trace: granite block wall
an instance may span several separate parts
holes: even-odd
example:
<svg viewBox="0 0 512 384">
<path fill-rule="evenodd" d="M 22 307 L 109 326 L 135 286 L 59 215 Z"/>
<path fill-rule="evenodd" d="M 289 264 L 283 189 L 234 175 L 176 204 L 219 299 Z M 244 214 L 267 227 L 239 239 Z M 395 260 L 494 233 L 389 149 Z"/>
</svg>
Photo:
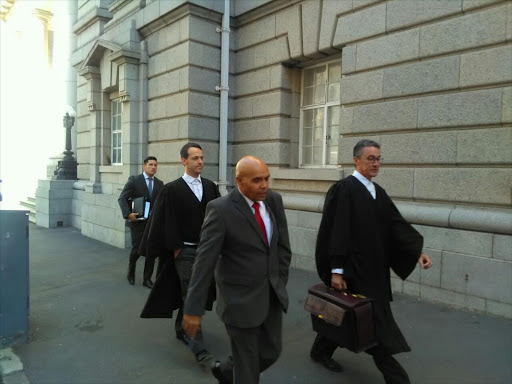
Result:
<svg viewBox="0 0 512 384">
<path fill-rule="evenodd" d="M 404 283 L 393 277 L 393 287 L 396 291 L 512 318 L 512 218 L 512 3 L 505 0 L 324 0 L 284 1 L 259 0 L 233 3 L 230 42 L 228 163 L 229 179 L 233 184 L 233 168 L 240 157 L 253 153 L 271 165 L 272 187 L 283 194 L 294 255 L 293 266 L 314 271 L 313 251 L 325 193 L 333 182 L 352 173 L 352 146 L 363 137 L 381 142 L 384 162 L 376 182 L 385 188 L 406 216 L 425 237 L 425 250 L 436 263 L 430 271 L 417 271 Z M 115 201 L 129 175 L 141 172 L 140 162 L 145 153 L 159 157 L 158 177 L 168 183 L 184 172 L 177 151 L 188 140 L 200 141 L 205 150 L 205 176 L 216 180 L 218 168 L 219 112 L 220 52 L 220 35 L 217 31 L 223 11 L 221 2 L 208 0 L 125 2 L 102 0 L 80 0 L 76 25 L 77 47 L 71 58 L 79 71 L 77 86 L 77 153 L 79 177 L 85 186 L 73 196 L 74 225 L 81 227 L 84 234 L 120 246 L 126 246 L 127 232 Z M 339 156 L 335 167 L 306 169 L 299 166 L 302 77 L 304 67 L 334 61 L 341 63 Z M 108 163 L 109 102 L 111 98 L 122 98 L 126 111 L 123 129 L 127 129 L 123 149 L 129 157 L 120 167 Z"/>
<path fill-rule="evenodd" d="M 321 210 L 311 206 L 311 202 L 322 196 L 332 183 L 328 169 L 316 169 L 316 178 L 309 177 L 312 171 L 298 168 L 298 138 L 300 134 L 299 104 L 281 105 L 276 93 L 301 96 L 301 68 L 332 60 L 341 60 L 339 166 L 344 177 L 352 172 L 352 147 L 363 137 L 379 141 L 382 145 L 384 164 L 376 181 L 399 203 L 424 204 L 407 210 L 406 217 L 417 224 L 426 238 L 425 250 L 433 258 L 435 265 L 431 271 L 416 271 L 406 283 L 393 279 L 394 290 L 431 300 L 437 300 L 512 318 L 510 247 L 506 249 L 512 233 L 512 150 L 511 102 L 512 62 L 512 43 L 510 34 L 511 4 L 505 1 L 392 1 L 306 1 L 264 13 L 252 12 L 240 18 L 235 40 L 235 78 L 234 153 L 241 155 L 256 151 L 278 168 L 273 173 L 272 186 L 284 194 L 294 257 L 294 267 L 314 269 L 314 244 Z M 268 119 L 275 119 L 278 111 L 280 123 L 287 122 L 288 137 L 268 135 Z M 456 220 L 457 209 L 479 209 L 492 219 L 468 213 L 462 223 Z M 271 141 L 278 141 L 282 157 L 267 151 Z M 314 215 L 317 220 L 299 221 L 304 214 Z M 478 222 L 478 231 L 472 230 L 471 217 Z M 271 105 L 260 101 L 266 98 L 275 98 Z M 259 107 L 257 115 L 253 110 L 256 98 Z M 488 272 L 489 278 L 480 279 L 479 274 Z M 283 171 L 288 167 L 297 170 L 292 173 Z M 272 71 L 278 76 L 271 81 Z"/>
</svg>

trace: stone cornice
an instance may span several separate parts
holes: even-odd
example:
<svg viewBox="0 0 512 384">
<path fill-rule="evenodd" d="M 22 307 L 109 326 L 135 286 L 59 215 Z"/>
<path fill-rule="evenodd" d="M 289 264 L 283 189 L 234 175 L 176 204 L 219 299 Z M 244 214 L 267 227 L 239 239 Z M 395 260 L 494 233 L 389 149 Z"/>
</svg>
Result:
<svg viewBox="0 0 512 384">
<path fill-rule="evenodd" d="M 447 205 L 413 202 L 407 202 L 395 201 L 395 203 L 406 220 L 413 224 L 491 233 L 496 233 L 512 235 L 512 209 L 477 208 L 452 205 Z M 283 202 L 286 209 L 307 211 L 321 213 L 323 209 L 325 199 L 324 195 L 312 194 L 305 194 L 290 192 L 280 192 L 283 198 Z"/>
<path fill-rule="evenodd" d="M 277 12 L 282 9 L 303 1 L 304 0 L 275 0 L 250 10 L 240 15 L 236 15 L 233 19 L 233 23 L 235 27 L 239 27 L 243 25 L 263 17 Z"/>
<path fill-rule="evenodd" d="M 45 26 L 48 27 L 54 15 L 52 12 L 42 9 L 40 9 L 36 8 L 33 13 L 38 19 L 42 21 Z"/>
<path fill-rule="evenodd" d="M 128 50 L 122 49 L 117 51 L 116 51 L 109 55 L 109 59 L 119 65 L 126 63 L 137 64 L 139 63 L 141 56 L 141 54 L 137 52 L 130 51 Z"/>
<path fill-rule="evenodd" d="M 222 15 L 214 11 L 191 4 L 187 3 L 176 8 L 159 18 L 147 24 L 138 30 L 144 38 L 145 37 L 179 20 L 188 15 L 193 15 L 220 23 L 222 22 Z"/>
<path fill-rule="evenodd" d="M 138 12 L 146 6 L 146 0 L 136 0 L 138 1 L 130 0 L 117 0 L 109 6 L 109 11 L 114 15 L 112 20 L 109 21 L 105 26 L 105 31 L 110 30 Z"/>
<path fill-rule="evenodd" d="M 17 0 L 0 0 L 0 19 L 6 22 Z"/>
<path fill-rule="evenodd" d="M 106 49 L 113 51 L 113 52 L 122 51 L 122 47 L 121 46 L 106 40 L 98 39 L 94 44 L 85 58 L 80 67 L 80 69 L 85 68 L 83 67 L 90 66 L 99 67 L 100 60 L 104 53 Z"/>
<path fill-rule="evenodd" d="M 109 7 L 109 11 L 114 14 L 120 10 L 128 5 L 132 5 L 133 4 L 133 0 L 115 0 Z M 145 0 L 139 0 L 139 4 L 138 4 L 137 8 L 143 8 L 146 4 Z"/>
<path fill-rule="evenodd" d="M 107 22 L 113 18 L 113 14 L 109 11 L 105 9 L 101 8 L 95 8 L 79 20 L 77 22 L 73 27 L 73 31 L 77 36 L 84 31 L 89 27 L 96 22 L 100 21 Z"/>
<path fill-rule="evenodd" d="M 304 180 L 327 181 L 332 181 L 334 182 L 343 178 L 344 172 L 344 168 L 325 168 L 321 169 L 317 168 L 313 168 L 309 169 L 305 168 L 301 169 L 287 168 L 269 167 L 272 179 L 277 180 L 281 179 L 290 180 Z"/>
<path fill-rule="evenodd" d="M 320 213 L 323 211 L 324 202 L 325 198 L 323 195 L 313 194 L 305 194 L 290 192 L 278 191 L 281 195 L 283 199 L 284 208 L 287 209 L 304 211 Z"/>
<path fill-rule="evenodd" d="M 100 72 L 99 67 L 91 66 L 86 66 L 82 68 L 78 71 L 79 75 L 84 77 L 89 80 L 89 79 L 96 78 L 100 78 Z"/>
<path fill-rule="evenodd" d="M 485 208 L 468 207 L 452 205 L 442 205 L 425 203 L 409 202 L 395 202 L 403 216 L 412 223 L 418 224 L 485 232 L 508 234 L 512 234 L 512 210 Z"/>
</svg>

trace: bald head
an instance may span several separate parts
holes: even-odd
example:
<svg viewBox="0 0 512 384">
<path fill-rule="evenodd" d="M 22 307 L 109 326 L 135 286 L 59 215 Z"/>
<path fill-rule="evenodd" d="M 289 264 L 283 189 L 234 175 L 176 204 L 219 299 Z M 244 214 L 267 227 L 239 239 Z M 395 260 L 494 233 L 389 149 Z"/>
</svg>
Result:
<svg viewBox="0 0 512 384">
<path fill-rule="evenodd" d="M 269 178 L 270 177 L 267 165 L 260 159 L 254 156 L 245 156 L 236 164 L 236 182 L 242 194 L 253 201 L 261 201 L 265 199 L 268 190 Z"/>
<path fill-rule="evenodd" d="M 244 173 L 251 172 L 254 168 L 263 167 L 267 167 L 265 163 L 260 159 L 254 156 L 246 156 L 241 159 L 240 159 L 236 165 L 236 176 L 243 175 Z"/>
</svg>

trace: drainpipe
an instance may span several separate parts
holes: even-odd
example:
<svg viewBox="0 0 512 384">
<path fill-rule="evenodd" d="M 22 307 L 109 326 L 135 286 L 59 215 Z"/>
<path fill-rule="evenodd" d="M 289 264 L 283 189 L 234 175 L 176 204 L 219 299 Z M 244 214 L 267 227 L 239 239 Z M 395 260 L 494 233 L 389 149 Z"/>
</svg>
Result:
<svg viewBox="0 0 512 384">
<path fill-rule="evenodd" d="M 216 90 L 220 92 L 220 117 L 219 140 L 219 173 L 218 184 L 221 195 L 226 195 L 227 193 L 227 140 L 228 118 L 228 96 L 229 88 L 228 84 L 229 74 L 229 36 L 230 30 L 229 26 L 230 22 L 230 0 L 224 0 L 225 8 L 222 20 L 222 28 L 216 28 L 217 33 L 222 33 L 221 46 L 221 82 L 220 86 L 216 86 Z"/>
<path fill-rule="evenodd" d="M 141 56 L 139 64 L 139 93 L 138 97 L 139 101 L 139 124 L 138 151 L 140 159 L 144 159 L 148 154 L 148 60 L 147 41 L 143 39 L 140 43 L 140 48 Z M 133 20 L 132 28 L 135 29 L 135 23 Z"/>
</svg>

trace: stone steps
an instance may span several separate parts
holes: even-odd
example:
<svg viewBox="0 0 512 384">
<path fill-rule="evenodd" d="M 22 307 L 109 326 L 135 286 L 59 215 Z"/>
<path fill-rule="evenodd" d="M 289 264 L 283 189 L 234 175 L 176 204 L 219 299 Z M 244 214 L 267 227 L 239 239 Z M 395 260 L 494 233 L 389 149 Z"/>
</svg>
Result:
<svg viewBox="0 0 512 384">
<path fill-rule="evenodd" d="M 29 221 L 33 223 L 37 222 L 36 221 L 36 200 L 35 196 L 30 196 L 24 201 L 20 201 L 20 205 L 25 208 L 28 209 L 29 213 Z"/>
</svg>

